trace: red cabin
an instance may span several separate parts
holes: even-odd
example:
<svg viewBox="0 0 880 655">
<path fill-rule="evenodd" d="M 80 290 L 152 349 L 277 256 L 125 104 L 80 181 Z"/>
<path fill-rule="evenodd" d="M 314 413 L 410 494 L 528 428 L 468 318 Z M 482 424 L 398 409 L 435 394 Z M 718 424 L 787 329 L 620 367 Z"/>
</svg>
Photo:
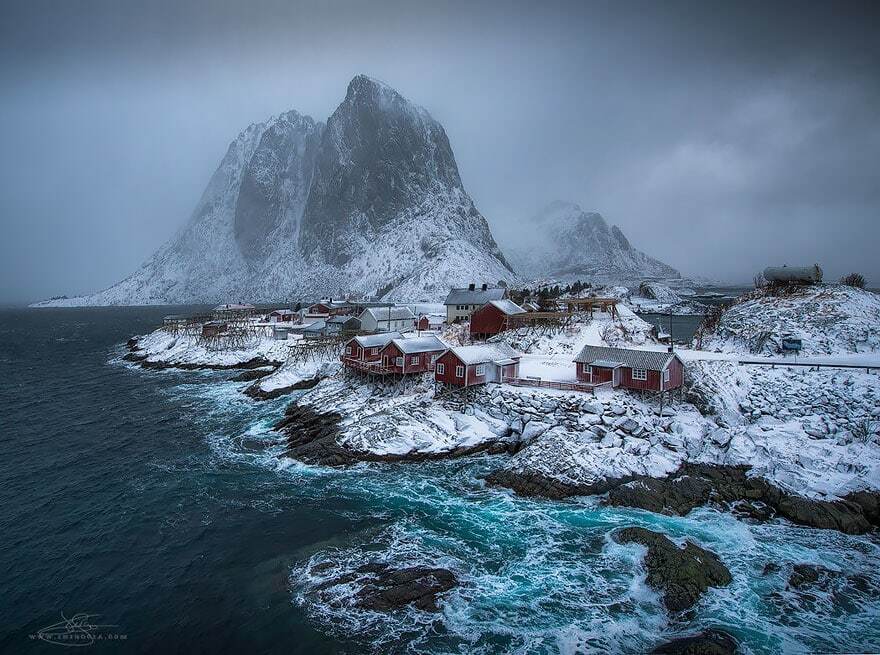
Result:
<svg viewBox="0 0 880 655">
<path fill-rule="evenodd" d="M 444 384 L 467 387 L 492 382 L 502 382 L 507 379 L 518 377 L 520 355 L 505 344 L 486 344 L 452 348 L 440 355 L 435 364 L 435 380 Z"/>
<path fill-rule="evenodd" d="M 371 370 L 380 366 L 381 362 L 381 351 L 392 339 L 399 338 L 400 334 L 395 332 L 356 336 L 345 342 L 341 358 L 343 365 L 360 370 Z"/>
<path fill-rule="evenodd" d="M 639 390 L 666 391 L 680 387 L 683 383 L 684 364 L 676 353 L 592 346 L 585 346 L 575 360 L 577 380 L 594 384 L 611 383 L 611 387 L 620 387 Z"/>
<path fill-rule="evenodd" d="M 436 359 L 449 347 L 434 335 L 428 336 L 405 338 L 395 338 L 381 350 L 382 367 L 389 373 L 404 375 L 433 371 Z"/>
<path fill-rule="evenodd" d="M 508 317 L 513 315 L 526 313 L 526 310 L 509 300 L 494 300 L 488 302 L 472 313 L 470 321 L 470 333 L 472 338 L 485 339 L 508 329 Z"/>
</svg>

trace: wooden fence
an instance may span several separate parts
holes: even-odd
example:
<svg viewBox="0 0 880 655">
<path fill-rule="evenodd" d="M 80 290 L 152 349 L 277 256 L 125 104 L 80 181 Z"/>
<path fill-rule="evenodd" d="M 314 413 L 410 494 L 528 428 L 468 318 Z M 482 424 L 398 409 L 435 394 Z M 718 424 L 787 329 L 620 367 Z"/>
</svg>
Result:
<svg viewBox="0 0 880 655">
<path fill-rule="evenodd" d="M 597 384 L 576 382 L 561 382 L 537 379 L 525 378 L 505 378 L 502 382 L 516 386 L 520 386 L 555 389 L 565 391 L 574 391 L 588 393 L 594 393 L 596 387 L 606 385 L 610 385 L 610 382 L 596 383 Z"/>
</svg>

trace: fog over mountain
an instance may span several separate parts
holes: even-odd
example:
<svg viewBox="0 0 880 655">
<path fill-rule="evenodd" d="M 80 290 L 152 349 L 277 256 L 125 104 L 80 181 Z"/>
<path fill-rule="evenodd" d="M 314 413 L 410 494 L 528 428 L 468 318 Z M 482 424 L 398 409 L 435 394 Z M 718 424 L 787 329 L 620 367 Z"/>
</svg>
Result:
<svg viewBox="0 0 880 655">
<path fill-rule="evenodd" d="M 291 110 L 264 123 L 252 124 L 232 142 L 185 228 L 128 278 L 98 293 L 55 301 L 56 305 L 125 305 L 215 303 L 236 299 L 266 302 L 342 295 L 351 292 L 400 300 L 440 300 L 452 285 L 463 285 L 475 280 L 483 282 L 511 281 L 516 277 L 498 248 L 486 222 L 464 190 L 451 147 L 442 126 L 425 111 L 381 82 L 360 74 L 350 82 L 344 99 L 325 125 Z"/>
<path fill-rule="evenodd" d="M 190 216 L 235 134 L 254 122 L 313 116 L 316 131 L 283 131 L 254 145 L 228 220 L 241 257 L 210 271 L 220 282 L 236 268 L 280 256 L 262 234 L 289 241 L 295 217 L 305 243 L 333 241 L 334 252 L 309 251 L 316 271 L 326 266 L 356 269 L 357 263 L 342 263 L 354 245 L 337 240 L 335 222 L 309 222 L 322 213 L 344 223 L 359 211 L 367 214 L 365 234 L 380 234 L 401 200 L 397 186 L 385 206 L 372 203 L 371 181 L 361 185 L 365 195 L 313 206 L 293 189 L 355 181 L 360 168 L 336 168 L 317 122 L 330 119 L 357 73 L 380 79 L 430 112 L 453 146 L 457 172 L 471 201 L 498 237 L 505 237 L 555 198 L 573 203 L 617 226 L 635 248 L 687 275 L 746 282 L 767 264 L 821 263 L 829 280 L 856 269 L 880 284 L 880 263 L 872 246 L 880 240 L 880 189 L 875 174 L 880 167 L 880 47 L 876 38 L 878 4 L 777 2 L 550 3 L 284 2 L 220 3 L 197 0 L 132 5 L 101 0 L 73 4 L 38 1 L 0 7 L 0 125 L 4 146 L 0 154 L 0 300 L 32 300 L 58 294 L 82 294 L 109 287 L 139 269 L 174 233 L 190 229 Z M 264 186 L 257 172 L 278 169 L 281 181 Z M 350 152 L 372 157 L 373 144 Z M 437 179 L 449 179 L 438 161 Z M 296 159 L 272 158 L 296 151 Z"/>
</svg>

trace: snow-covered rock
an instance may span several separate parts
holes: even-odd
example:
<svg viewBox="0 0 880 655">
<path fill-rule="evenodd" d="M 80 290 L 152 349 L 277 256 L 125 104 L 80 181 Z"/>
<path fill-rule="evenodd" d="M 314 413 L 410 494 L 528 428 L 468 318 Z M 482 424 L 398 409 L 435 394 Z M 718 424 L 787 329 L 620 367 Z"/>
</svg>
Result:
<svg viewBox="0 0 880 655">
<path fill-rule="evenodd" d="M 714 329 L 701 334 L 703 349 L 760 354 L 780 354 L 783 336 L 790 335 L 801 339 L 803 344 L 802 355 L 826 355 L 873 352 L 880 350 L 880 294 L 843 285 L 804 286 L 781 292 L 760 289 L 746 295 L 720 315 L 720 319 Z"/>
</svg>

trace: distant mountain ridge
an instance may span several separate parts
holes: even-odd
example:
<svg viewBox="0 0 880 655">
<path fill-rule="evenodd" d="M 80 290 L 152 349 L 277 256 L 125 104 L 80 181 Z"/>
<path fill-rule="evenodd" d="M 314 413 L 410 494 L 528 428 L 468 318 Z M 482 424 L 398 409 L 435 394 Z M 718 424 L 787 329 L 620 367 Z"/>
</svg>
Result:
<svg viewBox="0 0 880 655">
<path fill-rule="evenodd" d="M 383 83 L 360 74 L 350 82 L 345 98 L 324 125 L 293 110 L 247 128 L 230 145 L 187 224 L 134 273 L 112 287 L 90 295 L 39 303 L 45 305 L 109 305 L 210 303 L 243 300 L 268 302 L 353 292 L 371 294 L 382 288 L 389 300 L 436 300 L 444 297 L 450 286 L 515 279 L 487 224 L 462 185 L 455 158 L 443 127 L 426 112 Z"/>
<path fill-rule="evenodd" d="M 510 263 L 521 276 L 529 280 L 551 278 L 566 280 L 580 279 L 586 281 L 626 283 L 646 278 L 680 278 L 680 274 L 676 269 L 635 249 L 617 226 L 609 226 L 600 213 L 585 211 L 574 202 L 555 201 L 526 221 L 519 224 L 519 232 L 502 241 Z"/>
</svg>

